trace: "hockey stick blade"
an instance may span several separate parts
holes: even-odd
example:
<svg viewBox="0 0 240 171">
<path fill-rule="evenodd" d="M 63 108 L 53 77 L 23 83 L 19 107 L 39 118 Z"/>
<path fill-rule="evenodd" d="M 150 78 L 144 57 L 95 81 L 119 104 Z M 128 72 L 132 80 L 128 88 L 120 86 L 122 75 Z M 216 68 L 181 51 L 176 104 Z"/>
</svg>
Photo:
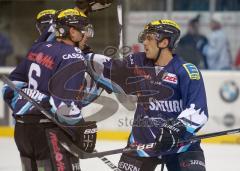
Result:
<svg viewBox="0 0 240 171">
<path fill-rule="evenodd" d="M 116 166 L 109 160 L 105 157 L 100 157 L 101 160 L 113 170 L 116 171 L 122 171 Z"/>
<path fill-rule="evenodd" d="M 11 89 L 15 91 L 19 94 L 24 98 L 27 100 L 43 114 L 49 119 L 55 123 L 57 125 L 64 131 L 69 134 L 69 135 L 73 137 L 73 139 L 76 139 L 76 137 L 74 133 L 69 129 L 58 122 L 48 111 L 39 104 L 33 99 L 30 97 L 20 89 L 18 89 L 10 79 L 4 75 L 1 75 L 0 79 L 11 88 Z"/>
<path fill-rule="evenodd" d="M 78 157 L 81 159 L 93 158 L 97 157 L 101 157 L 105 156 L 110 155 L 121 153 L 125 153 L 132 152 L 140 150 L 155 150 L 155 143 L 144 144 L 138 145 L 134 147 L 130 147 L 117 149 L 100 152 L 97 152 L 89 153 L 82 150 L 75 145 L 64 135 L 63 134 L 60 143 L 65 149 L 77 157 Z M 233 134 L 240 133 L 240 128 L 236 128 L 238 129 L 235 129 L 223 131 L 212 133 L 195 136 L 185 140 L 180 140 L 176 145 L 176 147 L 178 147 L 204 139 L 211 138 L 219 136 L 228 135 Z M 158 155 L 163 155 L 167 154 L 163 152 L 164 153 L 160 154 Z"/>
</svg>

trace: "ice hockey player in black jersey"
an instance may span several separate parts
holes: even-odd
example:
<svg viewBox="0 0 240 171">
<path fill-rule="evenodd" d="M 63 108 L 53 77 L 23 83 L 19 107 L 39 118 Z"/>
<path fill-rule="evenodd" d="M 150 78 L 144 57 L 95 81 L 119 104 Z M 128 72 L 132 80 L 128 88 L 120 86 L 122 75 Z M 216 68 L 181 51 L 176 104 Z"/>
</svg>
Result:
<svg viewBox="0 0 240 171">
<path fill-rule="evenodd" d="M 200 141 L 182 145 L 176 146 L 177 142 L 182 139 L 187 139 L 197 133 L 204 125 L 207 121 L 208 117 L 208 113 L 205 90 L 202 76 L 200 71 L 194 64 L 184 62 L 178 55 L 172 53 L 177 44 L 180 34 L 180 28 L 178 24 L 171 20 L 156 20 L 146 25 L 144 29 L 139 35 L 139 42 L 143 43 L 144 48 L 144 52 L 132 54 L 122 60 L 107 58 L 101 55 L 91 55 L 91 60 L 93 68 L 100 67 L 102 71 L 95 79 L 109 87 L 115 92 L 120 88 L 112 85 L 118 85 L 128 94 L 137 96 L 138 98 L 132 129 L 128 141 L 128 146 L 139 144 L 147 144 L 151 143 L 156 144 L 155 150 L 144 149 L 131 153 L 123 153 L 119 162 L 119 169 L 126 171 L 134 170 L 143 171 L 153 171 L 159 163 L 164 163 L 169 171 L 205 171 L 205 160 L 203 152 L 200 146 Z"/>
<path fill-rule="evenodd" d="M 76 134 L 77 139 L 73 142 L 88 153 L 94 150 L 96 139 L 96 126 L 95 122 L 84 122 L 81 113 L 81 108 L 87 104 L 80 100 L 82 94 L 77 94 L 78 96 L 74 99 L 60 98 L 52 95 L 49 91 L 49 80 L 55 73 L 59 72 L 65 67 L 74 63 L 78 63 L 80 72 L 69 79 L 65 88 L 75 90 L 84 89 L 86 85 L 86 81 L 84 76 L 86 68 L 85 61 L 85 57 L 82 51 L 78 48 L 79 44 L 84 44 L 91 35 L 93 31 L 88 31 L 93 27 L 89 27 L 89 23 L 87 17 L 82 13 L 73 9 L 60 10 L 56 15 L 56 40 L 37 42 L 33 44 L 26 57 L 8 77 L 14 82 L 14 84 L 32 98 L 54 114 L 57 110 L 63 106 L 71 107 L 71 111 L 59 119 L 63 124 L 67 124 L 69 129 L 72 129 Z M 14 137 L 17 146 L 20 153 L 23 170 L 32 171 L 42 170 L 49 171 L 57 170 L 66 171 L 81 171 L 80 166 L 79 159 L 75 157 L 60 146 L 58 139 L 58 133 L 65 133 L 55 125 L 52 121 L 48 119 L 29 102 L 11 89 L 8 85 L 4 85 L 3 90 L 4 99 L 13 111 L 13 116 L 16 121 Z M 64 118 L 68 118 L 67 122 L 64 122 Z M 64 89 L 61 93 L 64 94 Z"/>
<path fill-rule="evenodd" d="M 36 27 L 40 35 L 45 31 L 48 30 L 51 25 L 52 25 L 53 21 L 56 11 L 57 10 L 51 9 L 45 9 L 47 10 L 43 10 L 38 13 L 36 17 Z"/>
<path fill-rule="evenodd" d="M 54 19 L 56 12 L 56 10 L 52 9 L 47 9 L 40 11 L 36 16 L 36 25 L 35 23 L 36 28 L 39 33 L 40 36 L 38 38 L 35 42 L 38 43 L 36 42 L 50 41 L 54 39 L 55 37 L 55 28 Z"/>
<path fill-rule="evenodd" d="M 55 32 L 54 15 L 55 17 L 56 10 L 52 9 L 47 9 L 40 11 L 36 16 L 36 27 L 40 35 L 40 36 L 36 41 L 40 42 L 45 41 L 49 41 L 54 39 L 55 37 Z M 87 17 L 89 13 L 100 11 L 109 8 L 112 4 L 113 0 L 75 0 L 75 5 L 74 9 L 77 10 L 81 13 L 84 13 Z M 91 50 L 91 48 L 86 44 L 85 43 L 83 50 L 86 52 L 90 52 Z"/>
</svg>

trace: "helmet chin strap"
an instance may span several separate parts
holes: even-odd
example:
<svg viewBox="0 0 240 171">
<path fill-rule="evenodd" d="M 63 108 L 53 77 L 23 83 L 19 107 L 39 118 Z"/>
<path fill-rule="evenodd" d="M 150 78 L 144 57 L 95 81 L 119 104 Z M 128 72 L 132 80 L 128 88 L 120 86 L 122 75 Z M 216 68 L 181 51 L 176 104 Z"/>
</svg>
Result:
<svg viewBox="0 0 240 171">
<path fill-rule="evenodd" d="M 158 53 L 155 59 L 153 60 L 154 64 L 157 62 L 160 57 L 162 50 L 168 47 L 169 46 L 162 48 L 161 49 L 158 45 L 160 41 L 158 41 L 157 44 L 159 51 L 158 49 Z"/>
<path fill-rule="evenodd" d="M 74 46 L 79 48 L 79 42 L 74 42 Z"/>
<path fill-rule="evenodd" d="M 157 62 L 160 57 L 161 52 L 163 48 L 158 47 L 158 53 L 156 57 L 153 61 L 155 64 Z"/>
</svg>

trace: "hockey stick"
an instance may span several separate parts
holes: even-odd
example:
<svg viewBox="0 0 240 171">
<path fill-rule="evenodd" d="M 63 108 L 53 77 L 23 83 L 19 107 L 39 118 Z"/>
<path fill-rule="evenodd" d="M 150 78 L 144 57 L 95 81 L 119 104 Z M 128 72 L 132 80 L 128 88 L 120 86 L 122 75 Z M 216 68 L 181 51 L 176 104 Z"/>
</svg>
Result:
<svg viewBox="0 0 240 171">
<path fill-rule="evenodd" d="M 99 152 L 87 153 L 80 149 L 75 145 L 70 142 L 68 138 L 64 138 L 64 141 L 60 142 L 64 148 L 70 152 L 74 155 L 80 158 L 84 159 L 89 158 L 100 157 L 108 155 L 114 155 L 112 154 L 122 153 L 135 152 L 141 150 L 154 150 L 155 148 L 155 143 L 144 144 L 138 145 L 131 147 L 116 149 L 107 151 Z M 174 146 L 179 147 L 186 145 L 186 144 L 195 142 L 199 140 L 220 136 L 233 134 L 240 133 L 240 128 L 236 128 L 238 129 L 234 129 L 223 131 L 217 132 L 190 137 L 190 138 L 185 140 L 181 140 Z M 163 155 L 168 154 L 163 152 L 164 153 L 162 153 L 158 155 Z"/>
<path fill-rule="evenodd" d="M 110 160 L 105 157 L 99 157 L 105 164 L 109 166 L 112 170 L 117 171 L 121 171 L 118 167 L 113 164 Z M 95 152 L 97 152 L 96 149 Z"/>
<path fill-rule="evenodd" d="M 68 134 L 73 137 L 76 138 L 72 131 L 66 127 L 62 126 L 50 113 L 34 100 L 26 94 L 20 89 L 17 88 L 9 78 L 4 75 L 1 75 L 0 79 L 12 89 L 15 91 L 31 103 L 35 107 L 43 113 L 47 118 L 51 120 L 63 130 Z M 119 171 L 119 170 L 111 161 L 104 157 L 100 157 L 101 160 L 106 164 L 113 170 L 115 171 Z M 69 138 L 68 140 L 70 141 Z M 95 151 L 97 152 L 96 149 Z"/>
<path fill-rule="evenodd" d="M 27 100 L 43 114 L 49 119 L 52 121 L 64 131 L 71 136 L 72 136 L 73 139 L 76 140 L 76 138 L 73 132 L 69 129 L 68 129 L 57 121 L 52 115 L 51 113 L 50 113 L 44 108 L 34 100 L 26 94 L 20 89 L 17 88 L 11 80 L 4 75 L 3 76 L 2 74 L 0 79 L 6 84 L 13 90 L 15 91 Z"/>
<path fill-rule="evenodd" d="M 59 135 L 59 137 L 61 137 L 60 143 L 64 148 L 75 156 L 81 159 L 93 158 L 98 157 L 102 157 L 107 155 L 111 155 L 120 153 L 124 153 L 136 151 L 141 150 L 152 149 L 155 147 L 155 143 L 146 144 L 142 145 L 144 146 L 140 145 L 133 147 L 122 148 L 106 151 L 101 152 L 97 152 L 89 153 L 85 152 L 76 146 L 77 145 L 72 144 L 68 137 L 63 134 Z"/>
</svg>

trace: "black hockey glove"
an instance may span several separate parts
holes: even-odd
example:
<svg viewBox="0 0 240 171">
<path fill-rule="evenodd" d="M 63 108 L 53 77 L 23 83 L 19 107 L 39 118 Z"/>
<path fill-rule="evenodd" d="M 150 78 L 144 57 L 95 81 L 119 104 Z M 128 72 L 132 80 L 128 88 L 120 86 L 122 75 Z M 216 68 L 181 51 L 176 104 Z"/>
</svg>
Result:
<svg viewBox="0 0 240 171">
<path fill-rule="evenodd" d="M 110 4 L 114 1 L 112 0 L 95 0 L 96 3 L 100 3 L 102 5 Z"/>
<path fill-rule="evenodd" d="M 164 152 L 169 151 L 176 147 L 176 146 L 179 141 L 183 136 L 186 131 L 186 128 L 180 120 L 176 119 L 177 120 L 170 120 L 163 124 L 164 125 L 160 128 L 160 132 L 159 136 L 156 140 L 156 150 L 162 151 Z"/>
<path fill-rule="evenodd" d="M 95 52 L 93 50 L 89 45 L 85 44 L 83 49 L 82 50 L 84 54 L 93 53 Z"/>
<path fill-rule="evenodd" d="M 76 3 L 75 3 L 78 8 L 86 12 L 84 13 L 87 14 L 88 14 L 88 13 L 97 11 L 102 10 L 109 7 L 112 4 L 113 0 L 75 0 Z"/>
<path fill-rule="evenodd" d="M 77 139 L 74 143 L 76 143 L 77 146 L 83 150 L 87 152 L 93 152 L 95 148 L 96 141 L 97 135 L 97 126 L 95 121 L 90 121 L 82 123 L 81 123 L 77 126 L 71 127 L 71 129 L 75 132 Z"/>
</svg>

